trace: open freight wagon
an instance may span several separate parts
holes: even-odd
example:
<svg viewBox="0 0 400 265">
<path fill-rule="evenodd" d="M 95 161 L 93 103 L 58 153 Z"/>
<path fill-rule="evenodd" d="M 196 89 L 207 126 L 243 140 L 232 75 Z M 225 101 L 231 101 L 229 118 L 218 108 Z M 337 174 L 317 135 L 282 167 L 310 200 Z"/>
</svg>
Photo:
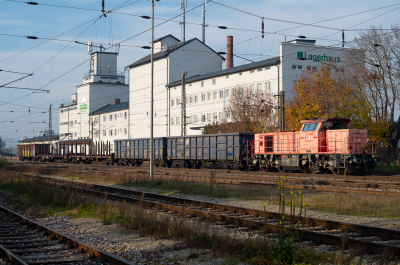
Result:
<svg viewBox="0 0 400 265">
<path fill-rule="evenodd" d="M 27 144 L 23 145 L 17 145 L 17 155 L 22 161 L 26 160 L 33 161 L 39 161 L 44 160 L 48 157 L 50 156 L 50 145 L 48 144 Z"/>
</svg>

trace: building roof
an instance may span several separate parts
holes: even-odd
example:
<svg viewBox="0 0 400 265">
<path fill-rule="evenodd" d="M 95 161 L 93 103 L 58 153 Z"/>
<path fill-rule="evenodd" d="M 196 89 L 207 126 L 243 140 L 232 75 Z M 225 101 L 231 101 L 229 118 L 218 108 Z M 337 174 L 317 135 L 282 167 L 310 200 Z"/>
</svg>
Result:
<svg viewBox="0 0 400 265">
<path fill-rule="evenodd" d="M 30 138 L 26 138 L 28 139 L 17 141 L 21 143 L 32 142 L 38 142 L 49 141 L 49 136 L 45 135 L 47 136 L 37 136 Z M 53 135 L 51 139 L 53 141 L 58 141 L 59 139 L 59 135 Z"/>
<path fill-rule="evenodd" d="M 193 39 L 170 46 L 165 50 L 153 54 L 153 60 L 155 61 L 164 58 L 168 57 L 170 53 L 174 52 L 174 51 L 179 49 L 187 44 L 188 44 L 196 40 L 198 41 L 215 53 L 219 55 L 224 61 L 226 59 L 207 45 L 196 38 L 193 38 Z M 151 60 L 151 54 L 148 55 L 131 64 L 126 67 L 131 68 L 132 68 L 140 66 L 149 63 Z"/>
<path fill-rule="evenodd" d="M 163 39 L 168 37 L 172 37 L 173 38 L 179 42 L 182 42 L 180 40 L 171 34 L 168 34 L 168 35 L 161 37 L 155 40 L 154 39 L 154 43 L 161 41 Z"/>
<path fill-rule="evenodd" d="M 198 81 L 212 78 L 222 76 L 228 75 L 253 69 L 256 69 L 261 67 L 277 65 L 281 62 L 279 57 L 275 57 L 269 59 L 256 62 L 248 64 L 230 68 L 219 71 L 206 74 L 193 76 L 185 79 L 186 84 Z M 175 86 L 180 85 L 182 81 L 177 81 L 167 85 L 167 87 L 171 87 Z"/>
<path fill-rule="evenodd" d="M 130 108 L 129 107 L 129 102 L 121 102 L 115 105 L 113 104 L 109 104 L 91 113 L 90 116 L 97 115 L 110 112 L 118 111 L 126 109 Z"/>
</svg>

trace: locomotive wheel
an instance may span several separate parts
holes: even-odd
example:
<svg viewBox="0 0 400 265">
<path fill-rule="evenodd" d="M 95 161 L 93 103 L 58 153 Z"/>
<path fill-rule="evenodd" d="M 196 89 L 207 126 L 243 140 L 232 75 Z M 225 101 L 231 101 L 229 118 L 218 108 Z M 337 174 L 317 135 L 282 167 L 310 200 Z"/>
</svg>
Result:
<svg viewBox="0 0 400 265">
<path fill-rule="evenodd" d="M 343 175 L 343 169 L 340 169 L 336 168 L 331 170 L 332 174 L 337 175 Z"/>
</svg>

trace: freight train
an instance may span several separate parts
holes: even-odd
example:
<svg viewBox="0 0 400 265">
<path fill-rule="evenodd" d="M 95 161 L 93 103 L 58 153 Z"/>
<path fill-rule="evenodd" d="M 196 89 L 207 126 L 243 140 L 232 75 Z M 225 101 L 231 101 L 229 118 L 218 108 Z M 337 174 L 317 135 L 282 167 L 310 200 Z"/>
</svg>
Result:
<svg viewBox="0 0 400 265">
<path fill-rule="evenodd" d="M 235 133 L 192 136 L 164 137 L 154 138 L 154 153 L 153 162 L 156 167 L 199 168 L 208 163 L 219 164 L 224 168 L 242 170 L 246 169 L 284 172 L 291 171 L 309 173 L 325 173 L 342 174 L 346 173 L 361 174 L 371 174 L 380 161 L 379 157 L 376 157 L 374 147 L 368 137 L 368 129 L 353 129 L 349 128 L 350 119 L 332 118 L 324 119 L 303 120 L 301 131 L 283 131 L 264 133 Z M 114 141 L 115 152 L 110 152 L 110 143 L 94 143 L 90 140 L 80 140 L 59 142 L 56 154 L 50 153 L 48 148 L 31 147 L 43 151 L 33 155 L 20 146 L 18 154 L 21 160 L 25 160 L 76 163 L 101 163 L 109 165 L 134 166 L 139 166 L 145 161 L 150 161 L 150 139 L 145 137 L 140 139 L 123 139 Z"/>
</svg>

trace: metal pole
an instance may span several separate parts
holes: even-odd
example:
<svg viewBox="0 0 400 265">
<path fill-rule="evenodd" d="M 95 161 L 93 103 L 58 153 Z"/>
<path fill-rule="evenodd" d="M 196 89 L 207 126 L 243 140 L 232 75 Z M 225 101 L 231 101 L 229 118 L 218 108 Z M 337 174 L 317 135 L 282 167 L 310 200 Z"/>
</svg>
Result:
<svg viewBox="0 0 400 265">
<path fill-rule="evenodd" d="M 280 91 L 279 99 L 280 101 L 280 110 L 279 108 L 280 114 L 280 131 L 285 131 L 285 106 L 284 91 Z"/>
<path fill-rule="evenodd" d="M 186 97 L 185 80 L 186 72 L 182 74 L 182 87 L 181 98 L 182 96 L 181 103 L 181 136 L 186 136 Z"/>
<path fill-rule="evenodd" d="M 70 140 L 69 136 L 70 138 L 69 132 L 70 132 L 69 128 L 70 124 L 69 119 L 69 106 L 68 108 L 68 140 Z"/>
<path fill-rule="evenodd" d="M 52 104 L 50 104 L 49 109 L 49 142 L 50 144 L 49 153 L 52 154 L 52 112 L 51 114 L 52 108 L 51 110 Z"/>
<path fill-rule="evenodd" d="M 206 28 L 205 21 L 206 5 L 206 1 L 208 0 L 204 0 L 203 10 L 202 23 L 202 42 L 205 43 L 205 26 Z"/>
<path fill-rule="evenodd" d="M 151 116 L 150 123 L 150 178 L 152 181 L 153 177 L 153 125 L 154 127 L 153 120 L 153 100 L 153 93 L 154 67 L 153 54 L 154 56 L 154 0 L 152 0 L 152 31 L 151 52 L 151 95 L 150 110 Z"/>
<path fill-rule="evenodd" d="M 183 31 L 182 35 L 183 35 L 182 37 L 184 43 L 185 41 L 185 23 L 186 25 L 185 20 L 185 12 L 187 5 L 187 0 L 181 0 L 181 5 L 183 20 L 183 25 L 182 27 Z"/>
</svg>

